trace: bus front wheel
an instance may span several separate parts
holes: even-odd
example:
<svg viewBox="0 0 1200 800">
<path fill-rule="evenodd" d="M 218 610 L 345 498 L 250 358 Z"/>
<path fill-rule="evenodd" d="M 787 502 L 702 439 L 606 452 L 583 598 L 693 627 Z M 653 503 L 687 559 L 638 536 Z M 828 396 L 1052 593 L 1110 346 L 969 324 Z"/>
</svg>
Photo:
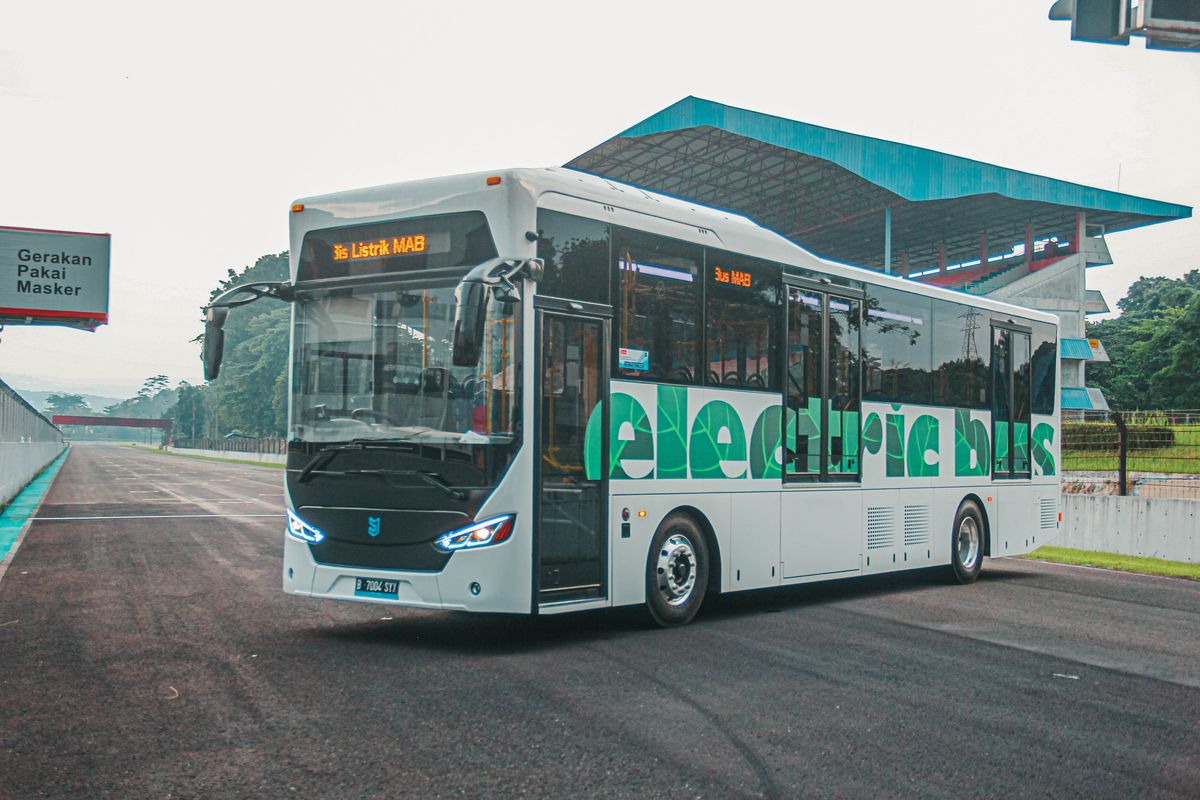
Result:
<svg viewBox="0 0 1200 800">
<path fill-rule="evenodd" d="M 951 564 L 948 573 L 953 580 L 961 584 L 973 583 L 979 576 L 982 565 L 985 531 L 982 514 L 977 504 L 971 500 L 967 500 L 960 507 L 954 521 L 951 546 Z"/>
<path fill-rule="evenodd" d="M 696 523 L 688 514 L 676 513 L 668 516 L 658 528 L 652 540 L 647 560 L 646 583 L 647 606 L 654 622 L 663 627 L 672 627 L 686 624 L 694 617 L 703 602 L 708 582 L 709 559 L 704 536 Z"/>
</svg>

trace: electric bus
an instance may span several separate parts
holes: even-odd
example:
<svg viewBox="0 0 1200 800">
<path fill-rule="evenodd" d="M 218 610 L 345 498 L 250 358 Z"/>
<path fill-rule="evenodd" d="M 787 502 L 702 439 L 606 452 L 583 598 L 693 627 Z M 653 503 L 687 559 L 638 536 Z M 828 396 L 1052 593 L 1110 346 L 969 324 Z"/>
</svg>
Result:
<svg viewBox="0 0 1200 800">
<path fill-rule="evenodd" d="M 549 168 L 463 175 L 308 197 L 290 207 L 290 281 L 236 286 L 208 307 L 204 359 L 210 380 L 219 369 L 222 324 L 231 307 L 269 295 L 292 303 L 283 589 L 294 595 L 435 609 L 542 614 L 641 604 L 661 626 L 687 623 L 707 595 L 931 567 L 964 584 L 975 581 L 985 558 L 1025 554 L 1056 536 L 1059 525 L 1058 319 L 1048 314 L 822 259 L 745 217 L 568 169 Z"/>
</svg>

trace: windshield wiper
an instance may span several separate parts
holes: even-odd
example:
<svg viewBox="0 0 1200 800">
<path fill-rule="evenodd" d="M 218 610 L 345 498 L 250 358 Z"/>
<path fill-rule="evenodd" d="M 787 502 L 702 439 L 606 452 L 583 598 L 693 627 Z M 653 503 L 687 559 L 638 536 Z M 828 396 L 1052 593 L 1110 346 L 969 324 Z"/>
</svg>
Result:
<svg viewBox="0 0 1200 800">
<path fill-rule="evenodd" d="M 347 470 L 342 474 L 351 475 L 372 475 L 384 477 L 412 477 L 420 480 L 428 485 L 439 489 L 461 502 L 467 499 L 467 494 L 452 486 L 436 473 L 413 470 L 375 469 L 357 469 L 355 470 Z"/>
<path fill-rule="evenodd" d="M 344 445 L 333 445 L 322 449 L 301 471 L 297 479 L 298 483 L 307 483 L 317 471 L 325 467 L 342 452 L 351 451 L 361 451 L 370 449 L 395 450 L 411 451 L 411 444 L 396 441 L 355 439 Z"/>
</svg>

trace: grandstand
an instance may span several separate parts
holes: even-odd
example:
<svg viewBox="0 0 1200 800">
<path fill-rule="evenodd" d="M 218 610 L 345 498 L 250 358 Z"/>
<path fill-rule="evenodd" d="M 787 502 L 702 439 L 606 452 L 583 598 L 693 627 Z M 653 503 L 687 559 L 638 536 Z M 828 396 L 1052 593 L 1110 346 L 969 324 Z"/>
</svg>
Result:
<svg viewBox="0 0 1200 800">
<path fill-rule="evenodd" d="M 1086 289 L 1086 270 L 1113 263 L 1104 237 L 1123 230 L 1190 217 L 1191 207 L 1096 188 L 901 143 L 840 131 L 688 96 L 569 161 L 565 166 L 747 216 L 823 257 L 1055 313 L 1062 319 L 1063 408 L 1106 408 L 1101 392 L 1085 389 L 1085 363 L 1107 360 L 1101 344 L 1085 339 L 1085 315 L 1110 310 L 1099 292 Z"/>
</svg>

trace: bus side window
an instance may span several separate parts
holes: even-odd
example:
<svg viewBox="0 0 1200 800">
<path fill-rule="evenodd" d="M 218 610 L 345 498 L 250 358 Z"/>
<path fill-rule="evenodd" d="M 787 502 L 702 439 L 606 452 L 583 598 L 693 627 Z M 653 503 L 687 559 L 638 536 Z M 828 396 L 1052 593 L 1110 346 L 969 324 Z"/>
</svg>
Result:
<svg viewBox="0 0 1200 800">
<path fill-rule="evenodd" d="M 772 263 L 709 248 L 705 252 L 706 357 L 705 362 L 706 383 L 711 386 L 779 391 L 779 328 L 781 297 L 780 267 Z"/>
<path fill-rule="evenodd" d="M 933 354 L 934 404 L 965 409 L 989 409 L 988 383 L 991 351 L 988 339 L 988 317 L 977 308 L 944 300 L 935 300 L 933 304 Z"/>
<path fill-rule="evenodd" d="M 538 287 L 538 294 L 585 301 L 608 305 L 609 299 L 610 229 L 605 222 L 540 208 L 537 213 L 538 240 L 537 255 L 544 261 L 545 273 Z"/>
<path fill-rule="evenodd" d="M 931 317 L 931 299 L 914 294 L 878 286 L 869 286 L 864 322 L 863 343 L 865 382 L 863 399 L 867 401 L 924 404 L 930 403 L 932 354 Z"/>
<path fill-rule="evenodd" d="M 680 384 L 699 384 L 701 329 L 701 268 L 704 250 L 701 246 L 629 229 L 615 228 L 613 254 L 617 293 L 614 345 L 616 359 L 614 377 Z"/>
<path fill-rule="evenodd" d="M 1054 413 L 1056 394 L 1056 372 L 1058 364 L 1057 350 L 1058 346 L 1053 326 L 1045 323 L 1034 323 L 1034 338 L 1031 371 L 1032 383 L 1032 414 L 1049 415 Z"/>
</svg>

